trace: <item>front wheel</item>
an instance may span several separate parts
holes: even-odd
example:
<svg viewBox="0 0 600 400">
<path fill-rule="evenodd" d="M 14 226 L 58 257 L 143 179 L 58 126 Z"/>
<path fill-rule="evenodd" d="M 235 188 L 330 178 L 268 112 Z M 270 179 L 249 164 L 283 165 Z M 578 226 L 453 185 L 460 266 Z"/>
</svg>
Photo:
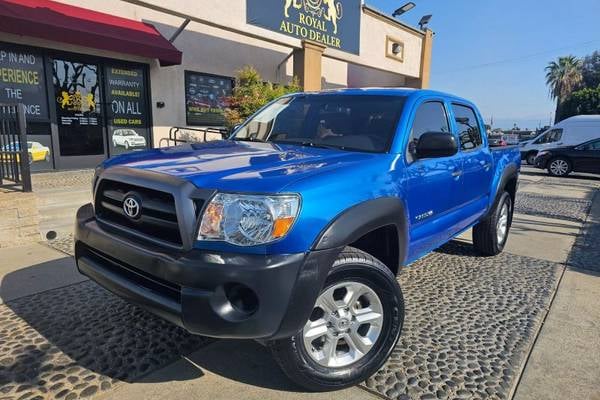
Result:
<svg viewBox="0 0 600 400">
<path fill-rule="evenodd" d="M 312 391 L 325 391 L 336 390 L 351 386 L 363 381 L 373 374 L 384 364 L 399 339 L 404 318 L 404 304 L 401 290 L 394 275 L 383 263 L 366 253 L 354 248 L 346 247 L 339 255 L 330 271 L 325 284 L 317 299 L 311 315 L 302 330 L 291 337 L 274 341 L 269 344 L 275 359 L 289 378 L 301 386 Z"/>
<path fill-rule="evenodd" d="M 472 234 L 473 236 L 473 244 L 476 250 L 482 254 L 488 256 L 493 256 L 502 252 L 507 240 L 512 220 L 513 211 L 511 198 L 509 193 L 505 191 L 500 196 L 490 214 L 474 226 Z"/>
<path fill-rule="evenodd" d="M 529 152 L 526 157 L 526 161 L 528 165 L 535 165 L 535 161 L 537 154 L 536 152 Z"/>
</svg>

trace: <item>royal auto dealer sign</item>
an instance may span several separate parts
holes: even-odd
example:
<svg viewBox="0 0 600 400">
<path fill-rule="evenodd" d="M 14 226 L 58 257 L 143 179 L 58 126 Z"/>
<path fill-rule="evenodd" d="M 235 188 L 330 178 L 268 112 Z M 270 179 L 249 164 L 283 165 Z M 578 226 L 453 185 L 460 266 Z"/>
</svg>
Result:
<svg viewBox="0 0 600 400">
<path fill-rule="evenodd" d="M 326 46 L 359 55 L 360 43 L 361 0 L 247 0 L 247 23 L 301 39 L 319 43 Z"/>
</svg>

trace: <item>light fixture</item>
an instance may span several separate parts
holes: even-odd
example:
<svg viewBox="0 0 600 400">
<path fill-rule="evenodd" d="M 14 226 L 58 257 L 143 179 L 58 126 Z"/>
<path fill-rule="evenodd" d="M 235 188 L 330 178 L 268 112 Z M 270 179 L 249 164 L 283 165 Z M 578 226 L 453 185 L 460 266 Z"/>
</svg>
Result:
<svg viewBox="0 0 600 400">
<path fill-rule="evenodd" d="M 414 2 L 408 2 L 399 8 L 395 10 L 391 17 L 394 17 L 399 16 L 405 13 L 410 10 L 416 6 Z"/>
<path fill-rule="evenodd" d="M 422 17 L 418 24 L 421 30 L 423 30 L 425 26 L 429 23 L 432 17 L 431 13 L 430 15 L 426 15 Z"/>
<path fill-rule="evenodd" d="M 392 53 L 395 55 L 397 55 L 401 53 L 403 47 L 402 44 L 398 43 L 393 43 L 392 46 Z"/>
</svg>

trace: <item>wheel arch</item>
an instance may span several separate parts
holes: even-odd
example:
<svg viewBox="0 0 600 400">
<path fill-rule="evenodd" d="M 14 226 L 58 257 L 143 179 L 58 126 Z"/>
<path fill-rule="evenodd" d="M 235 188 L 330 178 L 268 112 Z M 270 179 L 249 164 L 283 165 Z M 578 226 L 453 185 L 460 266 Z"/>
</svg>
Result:
<svg viewBox="0 0 600 400">
<path fill-rule="evenodd" d="M 322 231 L 312 246 L 312 250 L 322 250 L 347 246 L 352 246 L 368 253 L 377 258 L 387 266 L 396 275 L 400 266 L 406 259 L 408 247 L 408 231 L 406 214 L 404 204 L 399 198 L 391 197 L 382 197 L 357 204 L 341 213 Z"/>
</svg>

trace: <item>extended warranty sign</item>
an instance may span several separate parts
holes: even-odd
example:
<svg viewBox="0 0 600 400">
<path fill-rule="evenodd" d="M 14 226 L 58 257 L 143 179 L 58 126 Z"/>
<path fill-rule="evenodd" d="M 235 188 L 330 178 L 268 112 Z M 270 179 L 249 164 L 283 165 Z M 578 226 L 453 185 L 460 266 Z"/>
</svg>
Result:
<svg viewBox="0 0 600 400">
<path fill-rule="evenodd" d="M 360 0 L 247 0 L 247 23 L 263 27 L 298 38 L 320 43 L 326 46 L 358 54 L 360 41 Z"/>
</svg>

